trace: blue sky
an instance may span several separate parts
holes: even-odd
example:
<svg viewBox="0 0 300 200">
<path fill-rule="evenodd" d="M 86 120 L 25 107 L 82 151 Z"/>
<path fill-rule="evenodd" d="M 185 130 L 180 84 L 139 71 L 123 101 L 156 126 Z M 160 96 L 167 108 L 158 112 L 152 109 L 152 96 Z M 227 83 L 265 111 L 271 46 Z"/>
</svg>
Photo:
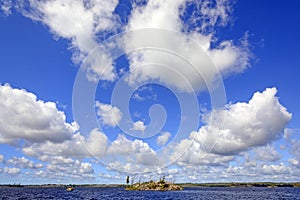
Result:
<svg viewBox="0 0 300 200">
<path fill-rule="evenodd" d="M 180 182 L 245 181 L 299 181 L 300 163 L 299 120 L 299 96 L 298 92 L 300 55 L 300 33 L 298 9 L 300 5 L 299 1 L 236 1 L 211 0 L 191 1 L 186 0 L 144 1 L 72 1 L 52 0 L 42 1 L 15 1 L 5 0 L 1 3 L 0 22 L 1 30 L 0 45 L 0 171 L 1 183 L 19 182 L 28 184 L 43 183 L 124 183 L 127 173 L 138 179 L 158 178 L 164 175 L 169 180 Z"/>
</svg>

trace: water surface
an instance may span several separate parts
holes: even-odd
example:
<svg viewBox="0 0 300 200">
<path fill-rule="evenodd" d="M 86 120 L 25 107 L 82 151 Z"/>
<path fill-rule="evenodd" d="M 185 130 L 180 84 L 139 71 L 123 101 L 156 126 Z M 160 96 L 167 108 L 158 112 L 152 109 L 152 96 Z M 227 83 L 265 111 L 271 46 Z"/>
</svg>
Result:
<svg viewBox="0 0 300 200">
<path fill-rule="evenodd" d="M 268 199 L 300 199 L 300 188 L 254 188 L 256 187 L 248 188 L 226 188 L 220 187 L 198 188 L 186 188 L 182 191 L 126 191 L 122 188 L 81 188 L 75 187 L 74 191 L 68 192 L 63 188 L 31 188 L 24 187 L 20 188 L 0 188 L 0 199 L 91 199 L 130 199 L 160 199 L 164 200 L 173 199 L 181 199 L 185 200 L 194 199 L 206 199 L 210 200 L 227 199 L 237 199 L 241 200 L 246 199 L 259 199 L 263 200 Z"/>
</svg>

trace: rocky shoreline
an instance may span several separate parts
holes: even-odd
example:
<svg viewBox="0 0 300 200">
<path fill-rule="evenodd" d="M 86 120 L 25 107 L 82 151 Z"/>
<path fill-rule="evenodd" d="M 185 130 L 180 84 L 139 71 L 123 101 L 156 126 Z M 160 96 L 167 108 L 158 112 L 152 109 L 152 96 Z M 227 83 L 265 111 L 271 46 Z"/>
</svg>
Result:
<svg viewBox="0 0 300 200">
<path fill-rule="evenodd" d="M 163 181 L 165 180 L 161 180 L 157 182 L 152 181 L 140 183 L 137 183 L 129 186 L 124 189 L 129 190 L 133 190 L 154 191 L 168 191 L 183 190 L 183 187 L 179 185 L 173 183 L 167 182 Z"/>
</svg>

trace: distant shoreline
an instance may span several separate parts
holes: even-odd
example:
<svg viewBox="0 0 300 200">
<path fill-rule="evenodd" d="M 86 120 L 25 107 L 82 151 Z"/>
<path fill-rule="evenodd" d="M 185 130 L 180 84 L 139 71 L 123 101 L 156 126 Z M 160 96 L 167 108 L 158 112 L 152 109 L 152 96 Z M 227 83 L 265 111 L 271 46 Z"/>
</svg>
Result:
<svg viewBox="0 0 300 200">
<path fill-rule="evenodd" d="M 176 184 L 179 185 L 183 187 L 183 188 L 198 187 L 266 187 L 270 188 L 279 187 L 300 187 L 300 182 L 232 182 L 228 183 L 180 183 Z M 129 185 L 123 184 L 30 184 L 26 185 L 18 184 L 0 184 L 0 188 L 16 188 L 20 187 L 33 188 L 41 188 L 66 187 L 70 186 L 75 187 L 81 187 L 100 188 L 113 188 L 126 187 Z"/>
<path fill-rule="evenodd" d="M 11 188 L 16 187 L 16 188 L 20 187 L 33 188 L 46 188 L 63 187 L 63 188 L 70 187 L 84 187 L 97 188 L 111 188 L 122 187 L 126 187 L 126 185 L 124 184 L 23 184 L 25 185 L 19 184 L 0 184 L 0 188 Z"/>
<path fill-rule="evenodd" d="M 300 187 L 300 182 L 232 182 L 228 183 L 183 183 L 179 185 L 182 185 L 184 187 L 267 187 L 271 188 L 276 187 Z"/>
</svg>

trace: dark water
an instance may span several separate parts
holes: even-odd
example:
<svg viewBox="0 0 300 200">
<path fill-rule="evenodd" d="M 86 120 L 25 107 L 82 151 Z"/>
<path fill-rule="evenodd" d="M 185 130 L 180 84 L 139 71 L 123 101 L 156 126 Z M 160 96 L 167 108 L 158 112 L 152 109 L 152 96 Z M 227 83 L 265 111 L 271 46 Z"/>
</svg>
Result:
<svg viewBox="0 0 300 200">
<path fill-rule="evenodd" d="M 192 199 L 206 199 L 210 200 L 227 199 L 259 199 L 263 200 L 268 199 L 300 199 L 300 188 L 221 188 L 213 187 L 211 188 L 187 188 L 182 191 L 168 191 L 164 192 L 154 191 L 126 191 L 122 188 L 75 188 L 75 190 L 71 192 L 67 192 L 64 188 L 0 188 L 0 199 L 91 199 L 161 199 L 181 199 L 185 200 Z"/>
</svg>

